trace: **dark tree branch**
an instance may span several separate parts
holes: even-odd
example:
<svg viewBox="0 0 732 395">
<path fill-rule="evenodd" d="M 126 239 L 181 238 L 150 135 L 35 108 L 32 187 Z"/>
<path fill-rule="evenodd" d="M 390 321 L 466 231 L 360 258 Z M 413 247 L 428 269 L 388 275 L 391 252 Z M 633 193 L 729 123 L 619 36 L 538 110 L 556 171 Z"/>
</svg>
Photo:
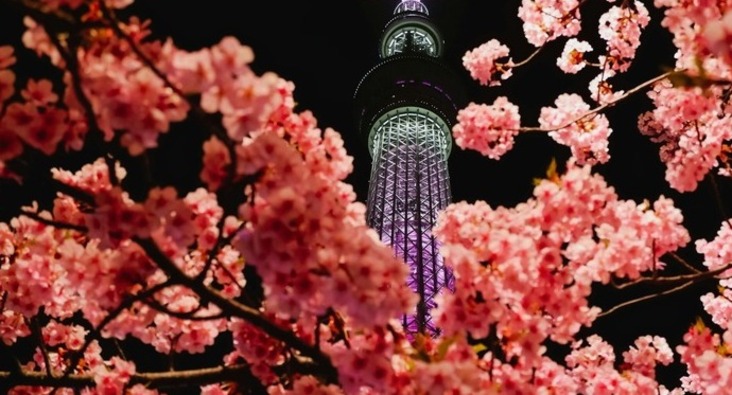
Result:
<svg viewBox="0 0 732 395">
<path fill-rule="evenodd" d="M 646 283 L 672 285 L 689 281 L 696 282 L 714 277 L 719 274 L 728 270 L 732 269 L 732 264 L 729 264 L 721 268 L 705 272 L 697 272 L 690 274 L 673 276 L 653 277 L 644 277 L 625 283 L 613 286 L 618 289 L 623 289 Z"/>
<path fill-rule="evenodd" d="M 616 311 L 621 309 L 644 301 L 653 299 L 658 297 L 663 296 L 669 295 L 682 290 L 696 283 L 694 281 L 688 281 L 673 288 L 658 292 L 647 295 L 627 301 L 614 306 L 609 309 L 602 312 L 598 314 L 597 318 L 608 316 Z"/>
<path fill-rule="evenodd" d="M 316 348 L 306 343 L 292 332 L 278 326 L 262 315 L 260 311 L 230 299 L 216 291 L 188 276 L 171 261 L 157 246 L 152 240 L 148 239 L 135 238 L 134 241 L 140 245 L 147 254 L 169 277 L 172 281 L 186 286 L 198 294 L 202 302 L 208 301 L 217 305 L 225 315 L 244 319 L 262 330 L 270 336 L 282 342 L 318 364 L 325 379 L 329 382 L 334 383 L 338 382 L 338 374 L 330 359 Z"/>
<path fill-rule="evenodd" d="M 40 223 L 54 227 L 58 229 L 67 229 L 81 232 L 85 234 L 88 230 L 85 226 L 66 223 L 53 220 L 42 217 L 39 213 L 26 210 L 21 211 L 21 215 L 29 218 Z"/>
<path fill-rule="evenodd" d="M 633 95 L 658 82 L 680 71 L 674 70 L 662 74 L 640 84 L 627 91 L 616 99 L 594 108 L 588 111 L 575 119 L 557 127 L 550 128 L 534 127 L 520 127 L 519 132 L 549 132 L 559 130 L 568 127 L 581 120 L 592 116 L 599 113 L 632 95 Z"/>
<path fill-rule="evenodd" d="M 106 316 L 92 332 L 88 337 L 87 335 L 85 342 L 81 348 L 73 353 L 67 368 L 64 373 L 64 377 L 68 377 L 74 370 L 83 356 L 85 351 L 95 339 L 101 338 L 101 332 L 103 328 L 119 316 L 122 312 L 131 307 L 136 302 L 144 299 L 160 291 L 169 286 L 173 285 L 173 283 L 167 280 L 166 282 L 159 284 L 138 293 L 126 299 Z"/>
<path fill-rule="evenodd" d="M 246 383 L 251 388 L 265 389 L 261 382 L 253 375 L 248 365 L 243 364 L 227 367 L 223 366 L 190 370 L 163 372 L 138 373 L 132 376 L 129 385 L 142 384 L 151 388 L 172 388 L 182 386 L 196 386 L 229 381 Z M 43 372 L 18 372 L 0 371 L 0 382 L 12 386 L 26 385 L 31 386 L 64 387 L 79 388 L 95 386 L 93 376 L 86 374 L 72 374 L 58 377 L 50 376 Z"/>
<path fill-rule="evenodd" d="M 221 313 L 204 316 L 200 316 L 194 315 L 200 310 L 200 306 L 190 312 L 179 312 L 173 311 L 157 301 L 152 296 L 142 301 L 145 304 L 157 311 L 175 318 L 192 321 L 208 321 L 227 318 L 226 315 Z"/>
</svg>

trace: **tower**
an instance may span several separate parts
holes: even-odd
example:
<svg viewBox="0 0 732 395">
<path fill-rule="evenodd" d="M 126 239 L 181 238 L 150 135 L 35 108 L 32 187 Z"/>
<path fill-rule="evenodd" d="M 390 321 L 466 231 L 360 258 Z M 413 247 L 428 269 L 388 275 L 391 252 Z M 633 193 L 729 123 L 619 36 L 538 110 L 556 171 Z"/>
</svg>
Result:
<svg viewBox="0 0 732 395">
<path fill-rule="evenodd" d="M 379 49 L 380 62 L 363 77 L 356 90 L 355 97 L 357 127 L 365 138 L 372 160 L 367 203 L 367 218 L 369 225 L 377 231 L 382 241 L 392 246 L 396 254 L 410 266 L 409 286 L 421 297 L 415 312 L 404 317 L 404 326 L 408 333 L 437 333 L 429 313 L 435 305 L 435 296 L 444 288 L 452 288 L 452 274 L 445 268 L 437 243 L 431 233 L 438 212 L 449 204 L 451 197 L 447 160 L 451 149 L 451 129 L 463 94 L 458 76 L 441 61 L 444 48 L 444 42 L 435 24 L 430 20 L 428 8 L 419 0 L 402 0 L 395 8 L 393 17 L 383 29 Z"/>
</svg>

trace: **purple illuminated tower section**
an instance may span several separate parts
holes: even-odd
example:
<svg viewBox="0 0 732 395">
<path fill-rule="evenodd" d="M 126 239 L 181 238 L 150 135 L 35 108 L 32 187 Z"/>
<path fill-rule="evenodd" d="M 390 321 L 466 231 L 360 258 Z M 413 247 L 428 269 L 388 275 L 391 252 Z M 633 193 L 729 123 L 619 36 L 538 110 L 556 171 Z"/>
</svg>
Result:
<svg viewBox="0 0 732 395">
<path fill-rule="evenodd" d="M 404 317 L 404 326 L 409 334 L 419 333 L 436 334 L 437 330 L 429 313 L 435 305 L 435 296 L 452 288 L 452 275 L 445 267 L 439 252 L 439 246 L 431 232 L 435 224 L 438 211 L 450 204 L 451 196 L 447 161 L 452 143 L 450 131 L 462 93 L 457 75 L 442 63 L 443 41 L 424 4 L 416 0 L 402 0 L 395 9 L 393 18 L 386 24 L 382 34 L 379 53 L 381 61 L 364 76 L 355 93 L 358 127 L 366 138 L 372 161 L 367 208 L 368 224 L 378 232 L 383 242 L 392 246 L 397 256 L 403 259 L 410 267 L 409 286 L 421 296 L 416 311 Z"/>
</svg>

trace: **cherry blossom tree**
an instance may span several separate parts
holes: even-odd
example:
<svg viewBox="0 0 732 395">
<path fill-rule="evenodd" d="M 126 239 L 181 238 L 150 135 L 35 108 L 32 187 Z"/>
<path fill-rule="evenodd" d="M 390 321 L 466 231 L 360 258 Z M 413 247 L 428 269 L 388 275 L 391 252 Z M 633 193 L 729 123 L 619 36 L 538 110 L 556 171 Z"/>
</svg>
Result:
<svg viewBox="0 0 732 395">
<path fill-rule="evenodd" d="M 297 106 L 294 84 L 271 72 L 254 72 L 254 50 L 230 35 L 209 47 L 189 51 L 176 46 L 175 37 L 155 39 L 148 22 L 128 11 L 134 0 L 0 0 L 23 20 L 25 32 L 0 44 L 0 177 L 20 190 L 32 189 L 33 198 L 9 209 L 0 227 L 0 390 L 12 394 L 151 394 L 199 392 L 203 394 L 679 394 L 684 393 L 727 394 L 732 386 L 732 226 L 722 217 L 715 238 L 698 237 L 685 226 L 686 213 L 667 195 L 639 202 L 618 193 L 597 168 L 612 160 L 608 140 L 614 128 L 608 109 L 621 106 L 632 96 L 645 96 L 653 110 L 633 113 L 638 132 L 657 145 L 670 191 L 694 194 L 702 180 L 723 183 L 731 176 L 732 1 L 522 0 L 516 11 L 527 43 L 536 49 L 521 60 L 498 37 L 464 53 L 465 71 L 487 90 L 521 77 L 519 69 L 544 56 L 556 56 L 556 67 L 573 80 L 589 74 L 585 92 L 565 91 L 541 106 L 537 120 L 527 119 L 511 96 L 469 104 L 459 112 L 453 132 L 457 145 L 497 160 L 521 143 L 523 135 L 541 134 L 568 150 L 568 161 L 553 162 L 521 204 L 494 207 L 483 201 L 455 203 L 442 212 L 436 230 L 447 264 L 455 274 L 455 291 L 443 293 L 433 314 L 440 328 L 439 336 L 406 335 L 398 319 L 418 302 L 406 284 L 407 269 L 364 223 L 365 208 L 346 179 L 354 167 L 340 134 Z M 704 282 L 716 291 L 697 295 L 700 316 L 676 342 L 659 333 L 640 334 L 628 347 L 616 347 L 597 333 L 597 321 L 628 306 L 682 291 Z M 655 22 L 668 31 L 676 50 L 674 68 L 638 84 L 625 85 L 646 28 Z M 193 184 L 157 179 L 153 159 L 183 124 L 200 131 L 190 159 L 200 168 Z M 597 306 L 595 296 L 609 289 L 631 296 L 611 306 Z M 662 381 L 663 367 L 676 363 L 685 367 L 680 382 Z M 24 66 L 22 53 L 32 54 L 43 67 Z M 597 20 L 582 19 L 586 8 L 601 9 Z M 550 47 L 559 41 L 560 50 L 552 55 Z"/>
</svg>

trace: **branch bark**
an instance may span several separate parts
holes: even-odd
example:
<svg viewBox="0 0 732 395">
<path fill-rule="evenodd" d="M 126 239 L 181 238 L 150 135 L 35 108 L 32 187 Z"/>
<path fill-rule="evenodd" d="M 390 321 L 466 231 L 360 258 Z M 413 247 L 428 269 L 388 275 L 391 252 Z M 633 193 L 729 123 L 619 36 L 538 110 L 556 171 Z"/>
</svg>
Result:
<svg viewBox="0 0 732 395">
<path fill-rule="evenodd" d="M 240 364 L 232 366 L 221 366 L 201 369 L 161 372 L 137 373 L 130 378 L 130 385 L 141 384 L 153 388 L 167 388 L 178 387 L 184 384 L 188 387 L 228 381 L 243 382 L 252 387 L 258 387 L 264 390 L 264 386 L 252 373 L 248 365 Z M 42 372 L 32 372 L 22 371 L 18 372 L 0 371 L 0 382 L 12 386 L 26 385 L 31 386 L 63 387 L 80 388 L 96 385 L 92 375 L 84 374 L 74 374 L 55 377 Z"/>
<path fill-rule="evenodd" d="M 309 358 L 319 366 L 324 378 L 331 383 L 338 383 L 338 373 L 329 358 L 315 347 L 306 343 L 292 332 L 284 329 L 274 324 L 259 311 L 229 298 L 188 276 L 171 261 L 157 246 L 151 239 L 136 238 L 134 240 L 158 266 L 162 270 L 167 274 L 172 282 L 186 286 L 195 292 L 201 299 L 201 303 L 211 302 L 217 305 L 225 316 L 242 318 L 261 329 L 269 335 Z"/>
</svg>

